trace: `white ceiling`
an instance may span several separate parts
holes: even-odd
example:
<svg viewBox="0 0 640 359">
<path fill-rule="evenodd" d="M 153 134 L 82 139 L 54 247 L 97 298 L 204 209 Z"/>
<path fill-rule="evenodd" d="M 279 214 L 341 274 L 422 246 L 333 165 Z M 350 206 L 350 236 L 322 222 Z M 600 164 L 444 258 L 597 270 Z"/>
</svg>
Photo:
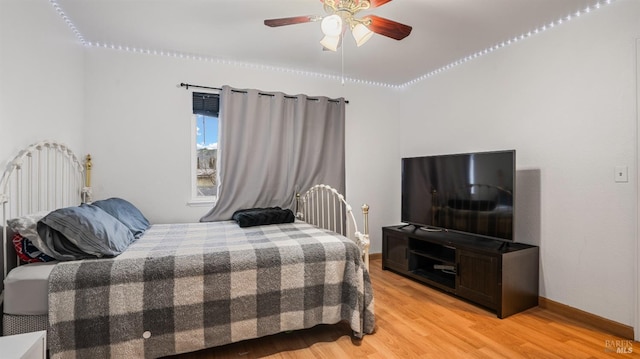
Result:
<svg viewBox="0 0 640 359">
<path fill-rule="evenodd" d="M 290 69 L 341 77 L 343 72 L 346 78 L 394 86 L 407 83 L 469 56 L 539 29 L 560 25 L 572 17 L 594 10 L 611 0 L 498 0 L 396 0 L 359 14 L 373 14 L 412 26 L 414 31 L 401 42 L 377 34 L 359 49 L 350 37 L 344 40 L 344 52 L 322 51 L 319 41 L 322 37 L 319 22 L 271 28 L 263 24 L 263 19 L 308 15 L 324 15 L 322 4 L 319 0 L 50 0 L 77 30 L 88 45 L 105 44 L 139 49 L 177 53 L 260 66 Z"/>
</svg>

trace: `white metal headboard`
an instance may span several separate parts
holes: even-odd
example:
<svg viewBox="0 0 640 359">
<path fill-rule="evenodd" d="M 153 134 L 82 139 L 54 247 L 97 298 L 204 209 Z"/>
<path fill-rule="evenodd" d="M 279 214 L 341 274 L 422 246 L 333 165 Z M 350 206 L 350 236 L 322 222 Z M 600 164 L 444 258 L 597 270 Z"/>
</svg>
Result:
<svg viewBox="0 0 640 359">
<path fill-rule="evenodd" d="M 351 206 L 346 201 L 343 195 L 329 185 L 320 184 L 312 187 L 302 195 L 297 194 L 297 202 L 296 217 L 310 224 L 339 233 L 353 240 L 361 249 L 367 271 L 369 268 L 369 250 L 370 244 L 368 224 L 368 216 L 369 206 L 365 204 L 362 206 L 364 230 L 363 232 L 359 232 Z"/>
<path fill-rule="evenodd" d="M 72 151 L 65 145 L 56 141 L 46 140 L 31 145 L 19 153 L 16 157 L 9 161 L 0 181 L 0 203 L 2 210 L 3 278 L 7 276 L 10 249 L 7 236 L 7 220 L 33 213 L 43 211 L 49 211 L 59 208 L 77 205 L 91 200 L 90 178 L 91 158 L 87 155 L 87 175 L 85 179 L 85 167 Z"/>
</svg>

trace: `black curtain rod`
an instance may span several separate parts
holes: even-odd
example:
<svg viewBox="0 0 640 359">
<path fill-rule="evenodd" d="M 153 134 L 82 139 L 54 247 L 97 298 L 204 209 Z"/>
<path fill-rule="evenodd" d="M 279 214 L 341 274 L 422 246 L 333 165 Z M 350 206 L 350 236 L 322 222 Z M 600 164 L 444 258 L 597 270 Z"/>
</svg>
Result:
<svg viewBox="0 0 640 359">
<path fill-rule="evenodd" d="M 189 87 L 205 89 L 216 90 L 221 91 L 222 89 L 221 88 L 196 85 L 185 83 L 180 83 L 180 86 L 185 88 L 188 91 Z M 273 96 L 275 96 L 273 94 L 263 93 L 259 93 L 260 95 Z M 234 90 L 233 89 L 234 92 L 245 93 L 246 93 L 246 91 Z M 297 97 L 293 96 L 286 96 L 286 95 L 283 97 L 287 98 L 291 98 L 293 99 Z M 329 102 L 339 102 L 338 100 L 330 99 L 329 98 Z M 349 104 L 348 100 L 343 101 L 347 104 Z M 309 99 L 314 100 L 313 98 L 309 98 Z"/>
<path fill-rule="evenodd" d="M 196 85 L 185 83 L 180 83 L 180 86 L 185 88 L 187 91 L 189 88 L 190 87 L 206 89 L 218 90 L 222 90 L 221 88 Z"/>
</svg>

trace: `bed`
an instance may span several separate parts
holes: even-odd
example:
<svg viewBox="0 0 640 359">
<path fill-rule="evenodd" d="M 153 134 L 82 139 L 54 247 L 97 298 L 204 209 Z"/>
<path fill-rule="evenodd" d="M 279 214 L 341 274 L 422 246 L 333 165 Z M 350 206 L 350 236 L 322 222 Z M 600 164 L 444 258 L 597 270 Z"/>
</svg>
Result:
<svg viewBox="0 0 640 359">
<path fill-rule="evenodd" d="M 267 335 L 346 321 L 357 338 L 373 332 L 375 327 L 374 302 L 368 270 L 368 207 L 363 205 L 364 231 L 359 233 L 351 208 L 340 194 L 329 186 L 318 185 L 299 195 L 293 221 L 255 223 L 247 227 L 240 227 L 241 220 L 203 223 L 152 224 L 140 231 L 137 215 L 145 218 L 134 205 L 122 199 L 92 200 L 90 181 L 91 160 L 82 163 L 68 147 L 54 141 L 42 141 L 22 151 L 9 163 L 0 183 L 0 203 L 2 207 L 3 267 L 3 335 L 46 329 L 51 358 L 99 357 L 159 357 L 188 352 Z M 50 245 L 62 243 L 59 235 L 80 246 L 92 244 L 92 255 L 80 260 L 59 260 L 22 264 L 25 255 L 34 256 L 26 247 L 12 246 L 14 239 L 33 237 L 34 221 L 37 229 L 36 249 L 46 249 L 34 255 L 66 255 L 64 251 Z M 101 231 L 92 227 L 108 226 L 114 218 L 134 237 L 124 246 L 117 240 L 97 249 L 93 239 Z M 110 217 L 84 217 L 84 209 Z M 118 205 L 114 213 L 105 203 Z M 86 222 L 94 229 L 87 232 Z"/>
</svg>

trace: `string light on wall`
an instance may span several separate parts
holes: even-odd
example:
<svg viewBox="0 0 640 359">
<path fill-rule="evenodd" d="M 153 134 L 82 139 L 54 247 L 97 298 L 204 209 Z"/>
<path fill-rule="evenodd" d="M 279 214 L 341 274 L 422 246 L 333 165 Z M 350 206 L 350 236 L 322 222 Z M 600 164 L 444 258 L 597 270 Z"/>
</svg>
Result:
<svg viewBox="0 0 640 359">
<path fill-rule="evenodd" d="M 472 60 L 523 40 L 535 35 L 563 24 L 571 20 L 615 2 L 615 0 L 606 0 L 600 1 L 593 5 L 522 34 L 498 43 L 441 67 L 402 84 L 393 84 L 340 76 L 297 69 L 256 64 L 180 52 L 155 49 L 146 49 L 123 45 L 109 44 L 105 42 L 95 42 L 87 41 L 56 0 L 49 0 L 50 4 L 71 30 L 83 46 L 91 48 L 100 48 L 149 55 L 178 58 L 208 62 L 238 67 L 286 73 L 304 76 L 343 81 L 355 84 L 374 86 L 401 90 L 436 75 Z M 335 34 L 331 31 L 340 25 L 335 18 L 333 24 L 327 24 L 328 34 Z M 325 33 L 325 37 L 330 36 Z"/>
<path fill-rule="evenodd" d="M 86 45 L 87 43 L 84 38 L 80 32 L 70 19 L 65 13 L 57 2 L 57 1 L 53 0 L 49 0 L 50 3 L 57 13 L 61 16 L 63 20 L 68 26 L 72 31 L 76 37 L 81 43 L 81 44 Z"/>
<path fill-rule="evenodd" d="M 582 15 L 601 8 L 614 2 L 616 0 L 605 0 L 596 3 L 593 6 L 587 7 L 574 13 L 541 26 L 533 30 L 515 37 L 499 43 L 455 61 L 449 64 L 425 74 L 412 80 L 396 86 L 396 88 L 403 89 L 441 73 L 454 67 L 467 62 L 478 57 L 492 52 L 530 37 L 539 33 L 555 27 Z"/>
</svg>

